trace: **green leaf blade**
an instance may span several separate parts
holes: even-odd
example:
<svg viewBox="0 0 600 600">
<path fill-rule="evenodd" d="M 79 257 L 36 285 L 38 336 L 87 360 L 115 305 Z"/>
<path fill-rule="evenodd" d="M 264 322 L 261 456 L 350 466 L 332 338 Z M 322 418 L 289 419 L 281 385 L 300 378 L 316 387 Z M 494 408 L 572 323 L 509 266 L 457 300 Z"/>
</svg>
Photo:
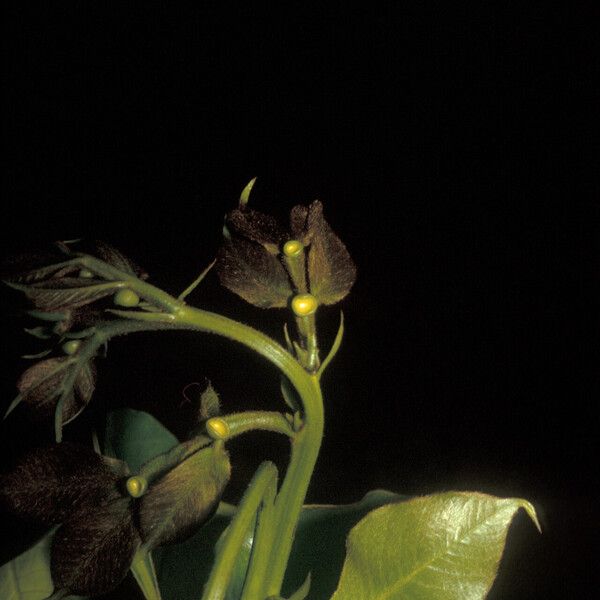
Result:
<svg viewBox="0 0 600 600">
<path fill-rule="evenodd" d="M 4 565 L 0 566 L 0 599 L 5 600 L 44 600 L 52 594 L 54 589 L 50 571 L 50 550 L 53 531 L 42 538 L 25 552 Z M 66 596 L 64 600 L 84 600 L 79 596 Z"/>
<path fill-rule="evenodd" d="M 533 506 L 524 500 L 512 498 L 502 499 L 477 493 L 448 492 L 388 505 L 371 512 L 351 532 L 348 538 L 346 559 L 338 588 L 331 600 L 479 600 L 485 598 L 495 578 L 510 524 L 518 508 L 524 508 L 539 528 Z"/>
<path fill-rule="evenodd" d="M 107 417 L 105 437 L 105 452 L 113 455 L 127 463 L 133 473 L 138 472 L 143 464 L 155 457 L 169 451 L 179 443 L 176 437 L 151 415 L 145 412 L 131 409 L 121 409 L 110 412 Z"/>
</svg>

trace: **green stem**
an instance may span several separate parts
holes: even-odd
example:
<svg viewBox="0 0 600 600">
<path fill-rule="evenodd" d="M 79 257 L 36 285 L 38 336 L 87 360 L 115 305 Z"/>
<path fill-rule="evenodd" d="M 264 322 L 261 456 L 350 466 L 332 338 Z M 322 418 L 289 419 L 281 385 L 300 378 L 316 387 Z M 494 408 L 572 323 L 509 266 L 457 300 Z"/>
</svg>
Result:
<svg viewBox="0 0 600 600">
<path fill-rule="evenodd" d="M 213 569 L 204 589 L 202 600 L 219 600 L 225 597 L 239 552 L 256 513 L 270 488 L 275 492 L 277 477 L 277 470 L 274 464 L 270 462 L 264 462 L 257 470 L 239 505 L 238 509 L 225 534 L 222 545 L 218 548 Z"/>
<path fill-rule="evenodd" d="M 280 592 L 296 529 L 308 487 L 318 455 L 323 435 L 324 419 L 322 396 L 317 376 L 309 376 L 306 386 L 298 390 L 304 405 L 304 424 L 292 443 L 292 454 L 285 478 L 275 504 L 275 537 L 271 550 L 271 557 L 269 567 L 267 595 L 278 595 Z"/>
<path fill-rule="evenodd" d="M 277 366 L 288 378 L 297 391 L 303 406 L 304 425 L 293 440 L 291 460 L 275 505 L 275 536 L 270 555 L 268 592 L 273 595 L 279 594 L 291 550 L 294 534 L 321 444 L 324 425 L 323 402 L 318 377 L 309 373 L 282 347 L 264 334 L 249 327 L 220 315 L 186 306 L 175 313 L 175 323 L 182 325 L 186 323 L 195 328 L 223 335 L 240 342 L 259 353 Z"/>
<path fill-rule="evenodd" d="M 161 600 L 161 596 L 155 569 L 151 554 L 144 549 L 140 549 L 136 554 L 130 568 L 146 600 Z"/>
<path fill-rule="evenodd" d="M 290 552 L 296 527 L 320 447 L 324 425 L 323 402 L 318 377 L 310 373 L 285 349 L 265 334 L 227 317 L 178 303 L 175 299 L 167 300 L 161 296 L 162 305 L 171 304 L 171 314 L 152 314 L 154 324 L 161 320 L 175 328 L 188 328 L 218 334 L 238 342 L 253 350 L 275 365 L 285 375 L 296 390 L 303 407 L 303 426 L 293 439 L 291 461 L 275 505 L 275 535 L 269 559 L 268 592 L 274 595 L 279 594 Z M 158 304 L 158 297 L 154 299 L 152 286 L 145 284 L 144 297 Z M 147 313 L 127 311 L 129 319 L 147 319 Z M 155 290 L 164 296 L 163 291 Z"/>
<path fill-rule="evenodd" d="M 257 515 L 257 522 L 255 528 L 250 559 L 242 593 L 241 600 L 253 600 L 266 597 L 267 582 L 265 576 L 270 564 L 270 551 L 272 547 L 276 524 L 274 520 L 275 500 L 277 490 L 275 485 L 266 488 L 261 507 Z"/>
<path fill-rule="evenodd" d="M 245 411 L 238 413 L 233 413 L 209 419 L 206 424 L 207 431 L 210 436 L 216 439 L 221 439 L 228 440 L 248 432 L 258 430 L 268 431 L 293 437 L 295 433 L 289 422 L 282 413 L 271 411 Z M 220 433 L 223 429 L 221 423 L 225 424 L 224 432 Z"/>
</svg>

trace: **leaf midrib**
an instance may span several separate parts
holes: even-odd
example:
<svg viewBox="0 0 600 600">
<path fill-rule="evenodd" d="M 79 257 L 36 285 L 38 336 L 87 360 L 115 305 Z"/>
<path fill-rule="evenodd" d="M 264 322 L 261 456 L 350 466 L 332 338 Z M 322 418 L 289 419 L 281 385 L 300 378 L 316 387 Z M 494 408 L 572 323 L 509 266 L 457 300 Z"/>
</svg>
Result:
<svg viewBox="0 0 600 600">
<path fill-rule="evenodd" d="M 421 572 L 431 566 L 434 562 L 447 553 L 449 548 L 456 545 L 463 539 L 474 532 L 488 521 L 499 513 L 504 511 L 507 507 L 503 507 L 495 510 L 491 513 L 482 521 L 465 531 L 463 535 L 460 539 L 454 540 L 447 544 L 445 550 L 435 553 L 432 558 L 417 568 L 411 573 L 395 583 L 387 587 L 377 596 L 372 600 L 384 600 L 389 599 L 391 594 L 396 592 L 409 583 Z"/>
</svg>

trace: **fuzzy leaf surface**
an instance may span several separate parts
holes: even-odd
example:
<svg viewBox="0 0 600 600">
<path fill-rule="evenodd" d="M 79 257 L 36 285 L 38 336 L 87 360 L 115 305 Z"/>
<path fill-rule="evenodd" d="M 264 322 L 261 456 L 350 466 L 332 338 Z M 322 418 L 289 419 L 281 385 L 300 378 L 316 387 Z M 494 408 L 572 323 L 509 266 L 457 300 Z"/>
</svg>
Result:
<svg viewBox="0 0 600 600">
<path fill-rule="evenodd" d="M 58 311 L 62 309 L 74 309 L 89 304 L 114 293 L 125 285 L 120 281 L 99 281 L 65 277 L 60 279 L 53 279 L 26 285 L 13 283 L 9 283 L 10 286 L 23 292 L 28 299 L 38 308 L 44 311 Z"/>
<path fill-rule="evenodd" d="M 87 406 L 94 392 L 96 379 L 96 370 L 93 362 L 70 357 L 55 357 L 40 361 L 31 366 L 22 374 L 17 382 L 17 387 L 20 393 L 11 404 L 6 414 L 8 414 L 21 402 L 30 408 L 38 419 L 53 418 L 58 401 L 62 397 L 62 424 L 67 423 L 73 419 Z"/>
<path fill-rule="evenodd" d="M 537 519 L 533 506 L 525 500 L 512 498 L 504 499 L 478 493 L 450 492 L 413 499 L 382 507 L 370 513 L 350 532 L 347 544 L 347 554 L 338 588 L 331 600 L 483 600 L 494 582 L 509 526 L 518 508 L 523 508 L 537 525 Z"/>
<path fill-rule="evenodd" d="M 222 446 L 209 446 L 198 451 L 168 472 L 160 479 L 151 485 L 149 490 L 141 499 L 139 515 L 139 523 L 143 541 L 147 547 L 152 548 L 161 545 L 181 541 L 191 536 L 203 521 L 207 520 L 212 515 L 229 480 L 231 470 L 228 455 Z"/>
</svg>

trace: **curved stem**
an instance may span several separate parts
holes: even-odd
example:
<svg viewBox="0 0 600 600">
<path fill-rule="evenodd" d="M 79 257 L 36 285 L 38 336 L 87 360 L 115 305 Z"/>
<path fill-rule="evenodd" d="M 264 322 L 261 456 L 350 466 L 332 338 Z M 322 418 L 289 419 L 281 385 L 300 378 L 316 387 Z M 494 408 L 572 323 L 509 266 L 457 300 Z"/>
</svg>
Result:
<svg viewBox="0 0 600 600">
<path fill-rule="evenodd" d="M 248 326 L 218 314 L 185 305 L 170 297 L 160 290 L 155 291 L 160 294 L 160 305 L 171 305 L 169 314 L 152 313 L 152 323 L 156 325 L 161 321 L 175 328 L 188 328 L 221 335 L 238 342 L 253 350 L 275 365 L 288 379 L 297 392 L 303 408 L 303 426 L 292 439 L 292 456 L 279 494 L 275 502 L 274 517 L 275 532 L 268 562 L 269 572 L 264 574 L 269 594 L 278 595 L 282 584 L 298 520 L 321 444 L 324 424 L 323 404 L 318 376 L 309 372 L 286 350 L 268 336 Z M 126 317 L 149 322 L 149 314 L 138 311 L 127 311 Z M 144 297 L 158 304 L 159 297 L 153 298 L 154 288 L 144 282 Z"/>
<path fill-rule="evenodd" d="M 289 422 L 282 413 L 271 411 L 245 411 L 238 413 L 232 413 L 212 418 L 207 421 L 206 426 L 208 434 L 215 439 L 219 439 L 228 440 L 248 432 L 258 430 L 274 432 L 293 437 L 295 433 Z"/>
<path fill-rule="evenodd" d="M 181 324 L 186 323 L 195 328 L 220 334 L 240 342 L 254 350 L 275 364 L 288 378 L 297 391 L 303 406 L 304 419 L 302 428 L 293 439 L 291 460 L 275 504 L 275 537 L 270 553 L 268 580 L 268 592 L 273 595 L 279 594 L 291 550 L 294 534 L 310 480 L 318 455 L 323 435 L 324 421 L 323 401 L 318 377 L 308 372 L 282 347 L 267 336 L 247 326 L 216 314 L 187 306 L 176 312 L 174 322 Z"/>
</svg>

